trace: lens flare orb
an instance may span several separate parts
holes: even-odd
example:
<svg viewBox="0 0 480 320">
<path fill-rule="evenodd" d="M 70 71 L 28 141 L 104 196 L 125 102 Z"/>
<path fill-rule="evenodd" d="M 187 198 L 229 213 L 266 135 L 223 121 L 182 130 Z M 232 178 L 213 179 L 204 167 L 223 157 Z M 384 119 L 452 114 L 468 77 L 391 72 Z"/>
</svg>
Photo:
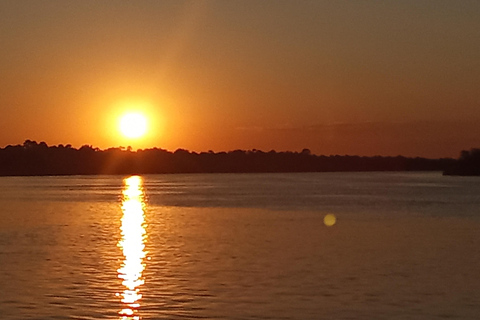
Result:
<svg viewBox="0 0 480 320">
<path fill-rule="evenodd" d="M 335 215 L 333 214 L 326 214 L 324 218 L 324 223 L 327 227 L 331 227 L 336 224 L 336 220 L 337 220 Z"/>
</svg>

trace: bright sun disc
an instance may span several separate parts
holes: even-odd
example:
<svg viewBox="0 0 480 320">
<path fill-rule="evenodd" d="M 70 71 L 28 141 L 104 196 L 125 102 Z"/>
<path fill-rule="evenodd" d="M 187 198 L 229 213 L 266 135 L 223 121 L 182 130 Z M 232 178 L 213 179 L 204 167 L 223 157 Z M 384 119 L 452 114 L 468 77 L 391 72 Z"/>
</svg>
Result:
<svg viewBox="0 0 480 320">
<path fill-rule="evenodd" d="M 141 114 L 137 113 L 128 113 L 121 118 L 120 123 L 120 130 L 123 135 L 128 138 L 138 138 L 142 136 L 146 133 L 147 129 L 147 122 L 146 117 Z"/>
</svg>

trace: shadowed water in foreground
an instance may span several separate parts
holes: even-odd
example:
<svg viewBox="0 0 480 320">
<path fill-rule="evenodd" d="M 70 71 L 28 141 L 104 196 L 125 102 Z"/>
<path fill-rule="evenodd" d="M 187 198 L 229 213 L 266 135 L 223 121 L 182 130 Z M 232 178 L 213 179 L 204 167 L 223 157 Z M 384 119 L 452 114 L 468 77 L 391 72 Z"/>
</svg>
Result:
<svg viewBox="0 0 480 320">
<path fill-rule="evenodd" d="M 3 319 L 170 319 L 196 318 L 221 319 L 475 319 L 480 312 L 480 281 L 477 275 L 480 263 L 479 206 L 479 183 L 475 179 L 443 177 L 438 173 L 397 174 L 389 173 L 367 174 L 337 174 L 203 175 L 124 177 L 65 177 L 1 178 L 0 183 L 1 222 L 0 229 L 0 281 L 3 293 L 0 297 L 0 313 Z"/>
</svg>

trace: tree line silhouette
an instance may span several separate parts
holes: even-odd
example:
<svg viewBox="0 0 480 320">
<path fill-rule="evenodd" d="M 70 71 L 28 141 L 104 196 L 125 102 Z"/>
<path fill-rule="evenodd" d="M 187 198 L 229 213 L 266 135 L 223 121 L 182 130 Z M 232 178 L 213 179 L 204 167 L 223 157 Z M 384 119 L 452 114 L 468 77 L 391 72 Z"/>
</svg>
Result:
<svg viewBox="0 0 480 320">
<path fill-rule="evenodd" d="M 171 152 L 163 149 L 155 148 L 133 151 L 129 148 L 111 148 L 104 150 L 85 145 L 77 149 L 69 145 L 48 146 L 45 142 L 27 140 L 21 145 L 9 145 L 4 148 L 0 148 L 0 176 L 61 175 L 131 174 L 188 173 L 243 173 L 266 172 L 324 172 L 347 171 L 443 171 L 455 167 L 464 158 L 476 157 L 480 154 L 479 149 L 471 154 L 462 152 L 462 158 L 458 160 L 447 158 L 440 159 L 414 158 L 400 156 L 392 157 L 377 156 L 369 157 L 362 156 L 318 155 L 312 154 L 309 149 L 305 149 L 300 152 L 283 152 L 254 150 L 237 150 L 226 152 L 192 152 L 182 149 Z"/>
<path fill-rule="evenodd" d="M 444 175 L 449 175 L 472 176 L 480 176 L 480 149 L 474 148 L 469 151 L 465 150 L 462 151 L 458 160 L 447 168 L 444 172 Z"/>
</svg>

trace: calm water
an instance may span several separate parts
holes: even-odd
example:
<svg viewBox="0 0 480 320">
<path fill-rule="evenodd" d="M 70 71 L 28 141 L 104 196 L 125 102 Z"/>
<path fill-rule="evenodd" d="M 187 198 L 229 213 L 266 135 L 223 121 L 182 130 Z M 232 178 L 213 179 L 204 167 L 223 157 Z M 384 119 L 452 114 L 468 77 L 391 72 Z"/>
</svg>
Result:
<svg viewBox="0 0 480 320">
<path fill-rule="evenodd" d="M 439 173 L 319 173 L 315 174 L 279 174 L 155 175 L 131 178 L 118 176 L 56 177 L 0 177 L 0 319 L 335 319 L 480 319 L 480 178 L 442 177 Z M 328 228 L 323 222 L 326 214 L 336 215 L 336 224 Z"/>
</svg>

